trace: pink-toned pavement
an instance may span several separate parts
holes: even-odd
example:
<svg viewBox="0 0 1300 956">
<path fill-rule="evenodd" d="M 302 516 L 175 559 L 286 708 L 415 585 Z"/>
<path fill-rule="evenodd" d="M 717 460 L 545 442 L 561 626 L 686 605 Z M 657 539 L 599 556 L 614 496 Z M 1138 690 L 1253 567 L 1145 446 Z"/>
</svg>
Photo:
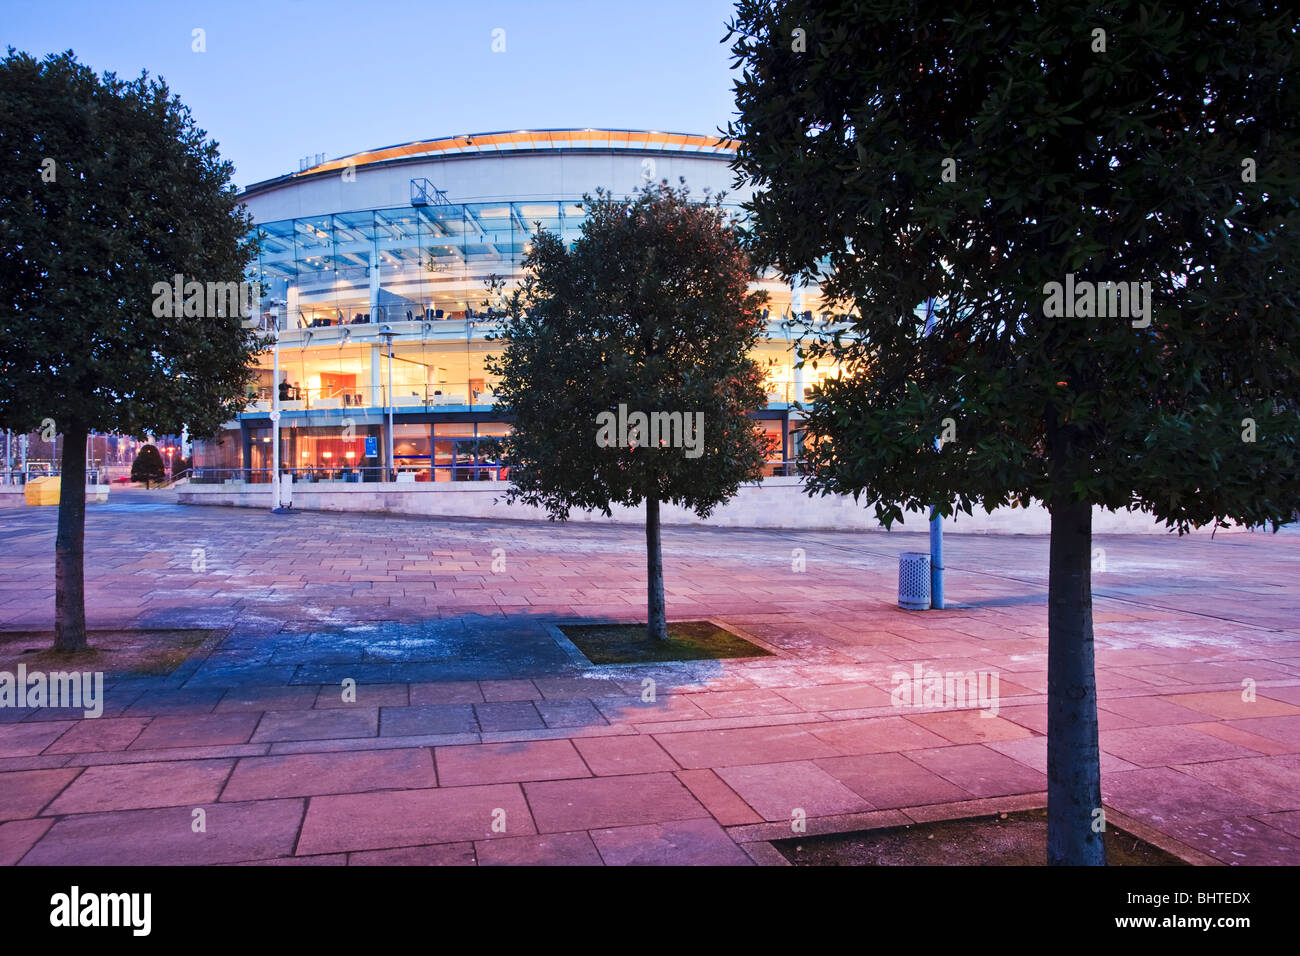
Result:
<svg viewBox="0 0 1300 956">
<path fill-rule="evenodd" d="M 781 864 L 769 840 L 792 836 L 792 818 L 806 814 L 808 833 L 894 825 L 1045 805 L 1046 538 L 947 536 L 948 597 L 962 606 L 940 612 L 906 612 L 895 607 L 897 553 L 925 548 L 923 535 L 665 528 L 664 547 L 670 618 L 719 620 L 770 649 L 770 658 L 655 666 L 585 667 L 554 637 L 556 621 L 636 620 L 644 615 L 643 532 L 635 526 L 437 520 L 381 515 L 293 514 L 179 506 L 138 494 L 87 513 L 87 606 L 92 629 L 206 627 L 212 637 L 170 677 L 108 680 L 104 714 L 0 708 L 0 862 L 7 864 Z M 1300 850 L 1300 534 L 1101 538 L 1094 582 L 1104 801 L 1109 819 L 1199 863 L 1297 864 Z M 49 629 L 53 617 L 53 509 L 0 512 L 0 631 Z M 998 676 L 998 711 L 893 706 L 894 674 L 983 671 Z M 344 700 L 346 680 L 357 681 L 355 703 Z"/>
</svg>

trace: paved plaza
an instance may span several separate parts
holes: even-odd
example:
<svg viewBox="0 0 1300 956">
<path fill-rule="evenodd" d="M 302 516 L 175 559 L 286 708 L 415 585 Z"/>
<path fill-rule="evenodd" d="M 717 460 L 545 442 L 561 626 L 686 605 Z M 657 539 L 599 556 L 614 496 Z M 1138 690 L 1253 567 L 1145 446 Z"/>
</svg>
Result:
<svg viewBox="0 0 1300 956">
<path fill-rule="evenodd" d="M 0 862 L 7 864 L 633 864 L 638 863 L 781 864 L 769 840 L 791 836 L 791 818 L 805 813 L 810 834 L 1045 806 L 1047 538 L 947 535 L 949 611 L 907 612 L 896 607 L 898 553 L 927 549 L 925 534 L 663 529 L 669 619 L 714 619 L 774 652 L 751 660 L 585 668 L 554 637 L 555 622 L 644 619 L 644 529 L 634 526 L 477 521 L 176 506 L 163 495 L 114 492 L 112 503 L 87 509 L 86 601 L 90 628 L 204 628 L 212 636 L 170 677 L 108 680 L 104 716 L 89 720 L 69 711 L 0 709 Z M 1098 537 L 1094 591 L 1104 800 L 1108 819 L 1198 863 L 1297 864 L 1300 849 L 1300 533 Z M 55 508 L 0 511 L 0 631 L 52 628 Z M 981 671 L 999 676 L 997 716 L 969 708 L 893 706 L 894 674 Z M 356 702 L 345 702 L 342 683 L 357 681 Z"/>
</svg>

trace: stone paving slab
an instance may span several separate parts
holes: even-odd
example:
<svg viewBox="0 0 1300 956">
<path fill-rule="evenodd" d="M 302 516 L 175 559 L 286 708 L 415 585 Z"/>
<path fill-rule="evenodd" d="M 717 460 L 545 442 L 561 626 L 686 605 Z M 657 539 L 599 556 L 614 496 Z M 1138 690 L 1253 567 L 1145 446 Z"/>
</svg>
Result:
<svg viewBox="0 0 1300 956">
<path fill-rule="evenodd" d="M 20 860 L 22 865 L 55 866 L 112 865 L 193 865 L 236 862 L 291 856 L 303 813 L 303 800 L 274 799 L 234 804 L 205 804 L 204 832 L 194 832 L 195 820 L 191 807 L 76 814 L 60 817 L 40 841 Z"/>
<path fill-rule="evenodd" d="M 88 767 L 43 812 L 48 815 L 62 816 L 106 811 L 201 805 L 214 801 L 233 767 L 232 760 L 192 760 L 194 761 L 108 765 Z"/>
<path fill-rule="evenodd" d="M 589 833 L 581 831 L 572 833 L 557 833 L 515 837 L 475 843 L 478 864 L 490 866 L 513 865 L 536 866 L 599 866 L 605 863 Z"/>
<path fill-rule="evenodd" d="M 832 816 L 874 808 L 830 773 L 810 761 L 790 761 L 781 763 L 720 768 L 717 772 L 719 777 L 765 820 L 778 821 L 806 820 L 808 816 Z"/>
<path fill-rule="evenodd" d="M 381 849 L 437 843 L 490 839 L 536 832 L 519 784 L 391 791 L 376 793 L 312 797 L 298 842 L 298 855 L 358 850 Z M 503 821 L 504 829 L 493 831 L 495 821 Z"/>
<path fill-rule="evenodd" d="M 107 676 L 104 716 L 87 720 L 78 710 L 0 709 L 0 864 L 538 865 L 785 865 L 765 841 L 788 836 L 797 810 L 812 834 L 1043 806 L 1046 763 L 1046 538 L 948 536 L 948 611 L 907 613 L 893 605 L 898 552 L 925 549 L 925 535 L 667 528 L 663 537 L 670 617 L 715 619 L 763 644 L 771 658 L 586 667 L 555 642 L 553 628 L 565 620 L 636 622 L 643 612 L 644 543 L 640 528 L 320 513 L 297 523 L 254 511 L 123 504 L 88 511 L 86 579 L 90 627 L 216 628 L 197 654 L 168 676 Z M 1110 570 L 1093 575 L 1104 800 L 1109 809 L 1203 862 L 1295 865 L 1300 852 L 1300 533 L 1185 539 L 1139 536 L 1099 537 Z M 30 509 L 6 515 L 0 538 L 0 629 L 48 628 L 53 614 L 53 511 Z M 923 672 L 998 674 L 997 715 L 949 704 L 896 708 L 892 691 L 919 665 Z M 790 572 L 790 548 L 803 547 L 816 575 Z M 193 546 L 208 548 L 208 571 L 191 571 Z M 510 574 L 492 573 L 493 549 L 509 554 Z"/>
<path fill-rule="evenodd" d="M 394 789 L 423 789 L 439 785 L 431 751 L 426 748 L 403 749 L 247 757 L 237 762 L 221 793 L 222 801 L 243 801 L 293 796 L 310 796 Z"/>
<path fill-rule="evenodd" d="M 36 816 L 77 776 L 80 770 L 54 769 L 39 769 L 0 773 L 0 821 L 20 820 Z"/>
<path fill-rule="evenodd" d="M 478 784 L 578 778 L 592 776 L 590 771 L 571 741 L 565 739 L 506 743 L 491 743 L 435 748 L 438 772 L 442 785 L 451 787 Z"/>
<path fill-rule="evenodd" d="M 753 863 L 716 821 L 710 817 L 656 824 L 596 830 L 590 834 L 604 863 L 608 865 L 718 866 L 744 866 Z"/>
<path fill-rule="evenodd" d="M 522 785 L 539 831 L 549 832 L 666 822 L 703 816 L 708 814 L 686 787 L 671 772 L 526 783 Z"/>
</svg>

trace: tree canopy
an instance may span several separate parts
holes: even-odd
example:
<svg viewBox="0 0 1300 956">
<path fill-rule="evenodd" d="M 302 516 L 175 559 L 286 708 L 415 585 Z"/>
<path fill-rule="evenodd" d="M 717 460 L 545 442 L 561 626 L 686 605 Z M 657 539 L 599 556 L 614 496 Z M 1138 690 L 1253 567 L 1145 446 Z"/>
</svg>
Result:
<svg viewBox="0 0 1300 956">
<path fill-rule="evenodd" d="M 887 523 L 936 502 L 949 511 L 1071 496 L 1110 508 L 1143 507 L 1181 529 L 1228 518 L 1255 524 L 1288 519 L 1300 497 L 1297 227 L 1300 154 L 1295 21 L 1280 5 L 1199 3 L 1173 11 L 1136 3 L 1009 6 L 986 2 L 820 4 L 747 2 L 738 3 L 733 51 L 745 68 L 737 85 L 739 171 L 761 188 L 752 205 L 761 250 L 788 276 L 816 277 L 850 323 L 838 337 L 805 341 L 808 359 L 830 356 L 845 369 L 807 416 L 813 488 L 867 494 Z M 1048 286 L 1090 283 L 1149 283 L 1149 316 L 1097 314 L 1047 315 Z M 934 334 L 926 337 L 916 305 L 935 300 Z M 954 420 L 957 440 L 933 447 L 947 417 Z"/>
<path fill-rule="evenodd" d="M 128 82 L 108 73 L 101 78 L 69 52 L 39 60 L 11 49 L 0 70 L 0 274 L 0 381 L 0 425 L 26 432 L 48 416 L 65 435 L 74 427 L 142 436 L 145 432 L 211 434 L 242 410 L 249 363 L 260 342 L 236 311 L 198 316 L 154 314 L 157 282 L 243 282 L 254 255 L 250 224 L 230 179 L 234 169 L 164 82 L 143 75 Z"/>
<path fill-rule="evenodd" d="M 146 444 L 138 452 L 132 464 L 130 475 L 131 481 L 145 483 L 166 481 L 166 469 L 161 455 L 157 447 L 151 444 Z"/>
<path fill-rule="evenodd" d="M 568 249 L 555 233 L 539 231 L 524 259 L 525 279 L 496 335 L 508 343 L 488 368 L 502 379 L 495 389 L 499 408 L 513 418 L 513 430 L 504 443 L 516 496 L 563 519 L 573 507 L 609 513 L 611 504 L 636 505 L 650 497 L 691 508 L 702 517 L 760 474 L 766 448 L 746 412 L 763 405 L 762 372 L 748 355 L 762 329 L 759 295 L 748 290 L 755 277 L 735 226 L 728 224 L 719 198 L 691 203 L 688 189 L 652 183 L 631 200 L 617 200 L 605 194 L 583 199 L 588 213 L 580 237 Z M 602 412 L 617 415 L 620 403 L 631 413 L 702 415 L 701 455 L 668 440 L 653 448 L 644 433 L 638 447 L 599 445 Z"/>
<path fill-rule="evenodd" d="M 818 389 L 806 414 L 808 490 L 866 497 L 886 526 L 933 503 L 943 515 L 1041 500 L 1051 513 L 1048 612 L 1048 862 L 1097 864 L 1104 861 L 1089 556 L 1093 507 L 1142 507 L 1179 531 L 1223 520 L 1273 526 L 1292 520 L 1300 497 L 1300 324 L 1297 320 L 1300 117 L 1295 16 L 1281 4 L 1197 2 L 1172 9 L 1131 0 L 1046 3 L 739 0 L 728 37 L 737 67 L 736 171 L 757 190 L 751 205 L 760 259 L 794 280 L 817 280 L 842 320 L 830 329 L 804 329 L 805 357 L 832 360 L 842 373 Z"/>
<path fill-rule="evenodd" d="M 573 508 L 612 512 L 612 505 L 647 506 L 649 633 L 666 640 L 659 530 L 659 502 L 681 504 L 703 517 L 761 474 L 767 445 L 747 413 L 764 402 L 761 371 L 749 355 L 763 326 L 760 295 L 749 291 L 755 276 L 737 227 L 726 218 L 719 196 L 692 203 L 687 187 L 650 183 L 632 199 L 618 200 L 604 193 L 583 197 L 588 213 L 580 236 L 569 249 L 554 232 L 538 231 L 524 259 L 525 283 L 507 294 L 497 285 L 493 294 L 505 295 L 506 317 L 494 334 L 506 338 L 505 349 L 486 364 L 500 380 L 495 389 L 499 411 L 512 419 L 512 432 L 503 442 L 514 499 L 545 508 L 553 519 L 565 519 Z"/>
</svg>

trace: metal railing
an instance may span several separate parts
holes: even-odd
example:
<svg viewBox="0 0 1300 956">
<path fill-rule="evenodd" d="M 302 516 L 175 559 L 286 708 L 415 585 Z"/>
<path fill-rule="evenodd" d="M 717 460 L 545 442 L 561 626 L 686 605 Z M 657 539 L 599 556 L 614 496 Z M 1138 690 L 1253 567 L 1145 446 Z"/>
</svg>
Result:
<svg viewBox="0 0 1300 956">
<path fill-rule="evenodd" d="M 191 474 L 191 469 L 185 469 L 181 471 L 171 474 L 164 482 L 158 483 L 155 487 L 159 489 L 164 489 L 171 488 L 181 481 L 190 478 Z"/>
<path fill-rule="evenodd" d="M 310 410 L 383 410 L 390 406 L 387 386 L 367 386 L 308 388 L 291 386 L 282 393 L 285 397 L 279 403 L 282 412 Z M 396 411 L 450 406 L 490 408 L 495 404 L 495 397 L 491 386 L 477 380 L 473 382 L 445 383 L 430 385 L 393 385 L 391 405 Z M 268 413 L 273 409 L 270 389 L 259 389 L 254 401 L 244 413 Z"/>
<path fill-rule="evenodd" d="M 361 302 L 354 302 L 345 306 L 332 304 L 301 308 L 290 311 L 274 308 L 249 317 L 249 327 L 263 333 L 308 330 L 351 328 L 362 337 L 383 325 L 406 326 L 395 330 L 405 335 L 431 332 L 436 336 L 465 333 L 495 325 L 504 314 L 494 308 L 472 307 L 459 308 L 447 302 L 443 308 L 427 307 L 369 306 Z M 339 269 L 339 278 L 365 278 L 364 268 Z"/>
<path fill-rule="evenodd" d="M 815 382 L 805 382 L 802 387 L 802 395 L 799 387 L 792 381 L 776 381 L 768 380 L 763 384 L 768 404 L 793 404 L 799 402 L 807 402 L 811 400 L 812 392 Z"/>
<path fill-rule="evenodd" d="M 800 469 L 801 462 L 797 460 L 787 461 L 769 461 L 765 463 L 763 470 L 763 477 L 797 477 L 802 473 Z"/>
<path fill-rule="evenodd" d="M 236 481 L 248 483 L 269 483 L 272 469 L 234 468 L 236 469 L 195 467 L 190 470 L 189 485 L 213 485 Z"/>
<path fill-rule="evenodd" d="M 281 468 L 281 474 L 292 477 L 295 485 L 393 482 L 438 483 L 482 481 L 505 481 L 509 479 L 510 465 L 497 462 L 420 465 L 400 464 L 394 473 L 381 466 L 302 466 Z M 214 468 L 194 467 L 189 476 L 189 485 L 218 485 L 230 483 L 269 484 L 272 470 L 268 468 Z M 763 477 L 797 477 L 801 474 L 799 461 L 768 461 L 763 468 Z"/>
<path fill-rule="evenodd" d="M 32 478 L 47 477 L 57 477 L 61 475 L 61 468 L 42 463 L 29 463 L 25 469 L 0 470 L 0 485 L 12 485 L 25 486 Z M 86 485 L 99 485 L 108 484 L 106 468 L 85 468 Z"/>
<path fill-rule="evenodd" d="M 302 466 L 281 468 L 281 474 L 293 478 L 294 484 L 399 482 L 424 482 L 499 481 L 508 479 L 509 466 L 497 463 L 485 464 L 425 465 L 415 466 L 400 464 L 394 473 L 381 466 Z M 209 468 L 197 467 L 192 470 L 189 485 L 218 485 L 230 483 L 266 484 L 270 482 L 272 470 L 267 468 Z"/>
</svg>

